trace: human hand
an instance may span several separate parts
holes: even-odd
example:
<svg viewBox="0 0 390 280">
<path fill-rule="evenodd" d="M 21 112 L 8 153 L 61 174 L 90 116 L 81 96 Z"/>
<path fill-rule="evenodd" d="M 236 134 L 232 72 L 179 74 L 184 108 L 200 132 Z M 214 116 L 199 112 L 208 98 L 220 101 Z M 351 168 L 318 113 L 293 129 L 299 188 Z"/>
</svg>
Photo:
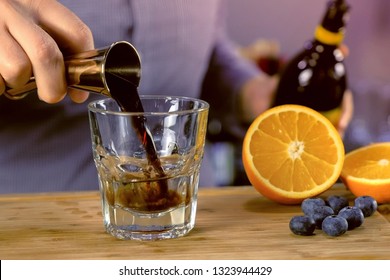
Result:
<svg viewBox="0 0 390 280">
<path fill-rule="evenodd" d="M 353 96 L 351 90 L 349 90 L 349 89 L 345 91 L 341 107 L 341 116 L 339 121 L 337 127 L 336 127 L 341 137 L 344 137 L 345 132 L 351 120 L 352 120 L 354 108 L 353 103 Z"/>
<path fill-rule="evenodd" d="M 260 114 L 269 108 L 270 108 L 274 93 L 276 89 L 278 81 L 278 76 L 260 75 L 256 77 L 249 80 L 245 83 L 241 89 L 239 96 L 238 109 L 240 119 L 244 123 L 250 123 Z"/>
<path fill-rule="evenodd" d="M 344 94 L 342 103 L 341 108 L 341 116 L 337 126 L 338 131 L 341 137 L 344 137 L 345 132 L 351 120 L 352 120 L 354 108 L 353 103 L 353 97 L 351 89 L 347 89 Z M 343 54 L 346 58 L 349 54 L 349 48 L 344 44 L 339 45 L 339 49 Z"/>
<path fill-rule="evenodd" d="M 264 58 L 272 57 L 272 58 L 281 56 L 280 55 L 280 45 L 278 41 L 267 39 L 260 38 L 251 44 L 247 46 L 240 47 L 239 50 L 240 54 L 247 59 L 254 62 L 254 63 L 258 63 L 259 59 Z"/>
<path fill-rule="evenodd" d="M 39 98 L 48 103 L 55 103 L 60 101 L 66 96 L 67 88 L 63 55 L 71 54 L 93 49 L 93 38 L 90 30 L 76 15 L 61 4 L 54 0 L 0 0 L 0 36 L 1 40 L 0 49 L 0 96 L 5 90 L 6 86 L 13 88 L 20 88 L 28 82 L 31 76 L 34 76 L 37 85 Z M 88 93 L 69 89 L 68 93 L 74 102 L 82 102 L 87 99 Z"/>
<path fill-rule="evenodd" d="M 242 86 L 239 97 L 239 106 L 238 110 L 242 123 L 250 123 L 260 114 L 270 107 L 272 102 L 274 92 L 275 92 L 279 78 L 276 74 L 271 76 L 264 72 L 263 74 L 249 80 Z M 259 61 L 263 58 L 278 58 L 280 55 L 280 45 L 278 41 L 261 38 L 247 46 L 239 48 L 240 55 L 256 64 L 261 69 Z"/>
</svg>

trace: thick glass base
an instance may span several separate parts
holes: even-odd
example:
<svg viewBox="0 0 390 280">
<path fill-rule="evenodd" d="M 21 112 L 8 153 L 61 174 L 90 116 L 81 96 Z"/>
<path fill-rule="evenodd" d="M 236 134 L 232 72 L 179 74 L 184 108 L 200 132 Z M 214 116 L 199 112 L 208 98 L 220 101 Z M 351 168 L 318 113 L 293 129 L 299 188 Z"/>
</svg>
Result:
<svg viewBox="0 0 390 280">
<path fill-rule="evenodd" d="M 192 230 L 195 224 L 196 201 L 193 201 L 186 205 L 181 205 L 163 212 L 145 213 L 136 212 L 118 207 L 114 207 L 110 206 L 106 207 L 105 220 L 105 225 L 106 231 L 118 239 L 129 240 L 134 240 L 149 241 L 175 238 L 182 237 Z"/>
</svg>

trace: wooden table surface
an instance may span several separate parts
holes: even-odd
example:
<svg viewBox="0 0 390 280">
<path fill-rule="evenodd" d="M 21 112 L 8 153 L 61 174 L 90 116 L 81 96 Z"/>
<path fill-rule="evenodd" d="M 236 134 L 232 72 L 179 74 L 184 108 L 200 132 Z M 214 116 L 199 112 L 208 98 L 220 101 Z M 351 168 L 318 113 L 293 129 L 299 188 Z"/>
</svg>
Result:
<svg viewBox="0 0 390 280">
<path fill-rule="evenodd" d="M 98 192 L 48 193 L 42 194 L 0 195 L 0 259 L 182 259 L 327 259 L 390 259 L 390 204 L 380 205 L 380 211 L 365 220 L 362 226 L 336 238 L 327 236 L 318 229 L 315 235 L 307 237 L 292 235 L 288 226 L 290 218 L 301 213 L 299 206 L 287 206 L 277 204 L 261 196 L 251 187 L 226 187 L 224 188 L 205 188 L 200 190 L 198 200 L 198 208 L 196 226 L 187 236 L 178 239 L 147 242 L 118 240 L 105 232 L 103 227 L 99 196 Z M 322 196 L 333 194 L 352 196 L 343 186 L 334 186 Z"/>
</svg>

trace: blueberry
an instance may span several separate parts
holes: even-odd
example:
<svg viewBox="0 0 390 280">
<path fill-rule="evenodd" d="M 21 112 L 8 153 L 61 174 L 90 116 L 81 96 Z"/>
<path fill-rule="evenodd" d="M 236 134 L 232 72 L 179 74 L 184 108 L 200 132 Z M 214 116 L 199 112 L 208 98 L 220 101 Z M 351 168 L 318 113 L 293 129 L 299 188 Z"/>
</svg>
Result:
<svg viewBox="0 0 390 280">
<path fill-rule="evenodd" d="M 377 209 L 378 205 L 376 200 L 370 196 L 360 196 L 355 199 L 354 204 L 356 207 L 360 208 L 363 213 L 364 217 L 368 217 L 372 215 Z"/>
<path fill-rule="evenodd" d="M 346 219 L 348 223 L 348 230 L 351 230 L 362 225 L 364 221 L 364 216 L 362 211 L 358 207 L 354 206 L 348 206 L 346 207 L 345 207 L 339 211 L 338 216 L 342 217 Z"/>
<path fill-rule="evenodd" d="M 348 227 L 348 223 L 346 219 L 340 216 L 334 215 L 332 215 L 325 218 L 322 223 L 322 229 L 327 235 L 332 236 L 339 236 L 343 234 L 347 231 Z"/>
<path fill-rule="evenodd" d="M 345 197 L 333 195 L 331 196 L 329 196 L 326 200 L 326 204 L 331 207 L 334 211 L 334 214 L 336 214 L 343 208 L 350 205 L 349 204 L 348 199 Z"/>
<path fill-rule="evenodd" d="M 334 212 L 332 208 L 328 206 L 319 206 L 315 208 L 314 209 L 313 213 L 308 216 L 312 217 L 315 222 L 316 226 L 316 228 L 321 229 L 322 223 L 323 221 L 326 217 L 334 214 Z"/>
<path fill-rule="evenodd" d="M 304 236 L 312 235 L 314 231 L 316 226 L 314 221 L 311 217 L 307 216 L 295 216 L 291 218 L 289 225 L 290 229 L 294 234 L 299 235 L 306 235 Z"/>
<path fill-rule="evenodd" d="M 306 198 L 301 204 L 301 208 L 304 214 L 307 215 L 311 215 L 314 211 L 315 208 L 320 206 L 324 206 L 326 205 L 324 200 L 321 198 Z"/>
</svg>

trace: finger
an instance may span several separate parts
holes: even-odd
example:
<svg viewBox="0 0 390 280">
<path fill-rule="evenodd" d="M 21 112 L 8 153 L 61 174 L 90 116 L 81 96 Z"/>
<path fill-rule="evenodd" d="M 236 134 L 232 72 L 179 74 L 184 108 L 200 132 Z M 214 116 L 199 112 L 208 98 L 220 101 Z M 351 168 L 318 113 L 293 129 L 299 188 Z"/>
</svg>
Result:
<svg viewBox="0 0 390 280">
<path fill-rule="evenodd" d="M 276 88 L 278 81 L 278 77 L 274 76 L 260 75 L 245 82 L 240 92 L 240 97 L 238 107 L 239 112 L 241 120 L 248 123 L 253 121 L 253 119 L 270 107 L 272 99 L 272 95 Z"/>
<path fill-rule="evenodd" d="M 23 39 L 18 38 L 19 41 L 30 59 L 33 68 L 33 72 L 38 90 L 38 94 L 40 99 L 48 103 L 55 103 L 60 101 L 65 97 L 67 86 L 65 75 L 65 68 L 62 54 L 54 40 L 43 31 L 36 27 L 35 30 L 29 33 L 26 37 L 28 42 Z"/>
<path fill-rule="evenodd" d="M 3 13 L 8 30 L 11 35 L 24 51 L 31 62 L 33 71 L 38 89 L 40 99 L 49 103 L 53 103 L 62 100 L 66 93 L 66 84 L 64 63 L 62 54 L 53 38 L 52 38 L 30 18 L 27 13 L 19 8 L 21 7 L 14 7 L 8 4 L 6 13 Z"/>
<path fill-rule="evenodd" d="M 92 33 L 88 26 L 81 21 L 74 13 L 61 4 L 55 1 L 40 1 L 41 6 L 37 6 L 37 18 L 38 22 L 42 27 L 45 30 L 55 39 L 64 54 L 71 54 L 94 49 L 94 45 Z"/>
<path fill-rule="evenodd" d="M 89 96 L 89 92 L 77 89 L 72 88 L 68 88 L 68 93 L 70 97 L 72 100 L 73 101 L 77 103 L 81 103 L 87 100 L 88 96 Z"/>
<path fill-rule="evenodd" d="M 353 96 L 351 90 L 347 90 L 344 95 L 342 105 L 342 115 L 338 124 L 338 130 L 341 136 L 343 137 L 348 126 L 353 116 L 354 107 L 353 104 Z"/>
<path fill-rule="evenodd" d="M 4 83 L 9 87 L 14 88 L 21 87 L 27 83 L 30 78 L 32 74 L 32 67 L 29 59 L 24 51 L 20 46 L 3 26 L 0 29 L 0 34 L 2 47 L 0 49 L 0 72 L 3 78 Z"/>
</svg>

